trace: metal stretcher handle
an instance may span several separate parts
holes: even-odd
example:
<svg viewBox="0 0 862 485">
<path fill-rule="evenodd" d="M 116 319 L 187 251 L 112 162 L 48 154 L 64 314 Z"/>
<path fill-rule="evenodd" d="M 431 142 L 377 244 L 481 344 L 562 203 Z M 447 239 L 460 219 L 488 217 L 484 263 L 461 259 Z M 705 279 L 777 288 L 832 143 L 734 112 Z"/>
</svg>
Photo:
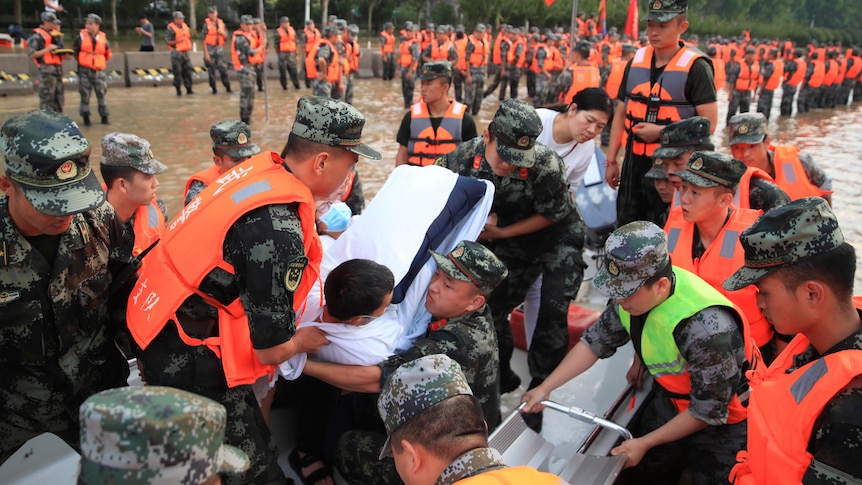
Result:
<svg viewBox="0 0 862 485">
<path fill-rule="evenodd" d="M 624 439 L 629 440 L 634 438 L 628 429 L 613 422 L 599 417 L 593 413 L 577 407 L 568 407 L 549 400 L 546 400 L 541 402 L 546 407 L 565 414 L 571 417 L 587 423 L 601 426 L 615 431 L 621 435 Z M 521 403 L 519 410 L 523 407 L 525 403 Z"/>
</svg>

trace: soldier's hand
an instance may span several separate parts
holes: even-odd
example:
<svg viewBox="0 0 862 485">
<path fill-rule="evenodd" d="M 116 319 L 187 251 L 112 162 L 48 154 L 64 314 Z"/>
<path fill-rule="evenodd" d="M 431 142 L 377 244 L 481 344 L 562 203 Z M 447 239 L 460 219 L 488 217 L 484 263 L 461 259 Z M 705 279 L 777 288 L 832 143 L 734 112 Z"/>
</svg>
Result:
<svg viewBox="0 0 862 485">
<path fill-rule="evenodd" d="M 308 326 L 299 327 L 292 339 L 295 343 L 297 349 L 297 353 L 305 352 L 306 353 L 314 352 L 320 349 L 321 347 L 330 343 L 325 332 L 319 328 Z"/>
<path fill-rule="evenodd" d="M 636 438 L 634 439 L 624 441 L 621 445 L 616 447 L 611 450 L 611 455 L 616 456 L 626 453 L 627 459 L 624 468 L 628 468 L 636 466 L 641 460 L 650 447 L 642 438 Z"/>
<path fill-rule="evenodd" d="M 608 164 L 606 168 L 605 178 L 606 182 L 614 189 L 617 189 L 619 185 L 619 181 L 620 173 L 619 166 L 616 162 L 612 164 Z"/>
<path fill-rule="evenodd" d="M 59 46 L 55 44 L 51 44 L 45 47 L 49 52 L 51 52 L 59 48 Z"/>
<path fill-rule="evenodd" d="M 528 413 L 536 413 L 542 411 L 546 406 L 541 402 L 549 398 L 549 392 L 545 391 L 541 385 L 528 391 L 522 396 L 521 401 L 523 404 L 522 411 Z"/>
<path fill-rule="evenodd" d="M 635 354 L 631 365 L 626 374 L 626 378 L 628 382 L 636 387 L 636 389 L 640 390 L 642 389 L 644 373 L 644 368 L 641 360 L 637 354 Z"/>
</svg>

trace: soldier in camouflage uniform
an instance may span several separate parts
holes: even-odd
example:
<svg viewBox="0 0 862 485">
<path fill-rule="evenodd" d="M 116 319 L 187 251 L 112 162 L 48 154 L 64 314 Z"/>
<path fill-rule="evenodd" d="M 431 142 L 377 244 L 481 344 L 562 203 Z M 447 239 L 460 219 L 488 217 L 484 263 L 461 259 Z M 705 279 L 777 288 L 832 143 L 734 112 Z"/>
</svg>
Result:
<svg viewBox="0 0 862 485">
<path fill-rule="evenodd" d="M 676 483 L 684 467 L 690 466 L 694 484 L 723 484 L 735 462 L 735 446 L 746 439 L 745 408 L 737 401 L 736 392 L 743 378 L 743 373 L 757 357 L 753 343 L 745 341 L 742 318 L 724 296 L 695 275 L 672 265 L 667 250 L 667 237 L 660 227 L 646 221 L 636 221 L 617 228 L 605 243 L 606 258 L 601 263 L 593 282 L 598 290 L 610 299 L 599 320 L 587 330 L 559 367 L 540 386 L 523 395 L 525 413 L 542 409 L 541 401 L 547 399 L 550 392 L 590 367 L 600 358 L 608 358 L 621 346 L 631 341 L 636 352 L 656 380 L 655 397 L 645 405 L 641 421 L 633 429 L 634 438 L 611 450 L 613 455 L 628 454 L 626 478 L 639 480 L 625 483 Z M 680 319 L 655 317 L 673 311 L 677 315 L 690 315 Z M 662 386 L 678 389 L 673 395 Z M 689 388 L 688 396 L 678 390 Z M 666 438 L 671 431 L 677 439 Z M 656 364 L 658 359 L 671 364 Z"/>
<path fill-rule="evenodd" d="M 532 388 L 541 383 L 565 356 L 568 342 L 567 318 L 569 305 L 580 287 L 585 266 L 582 257 L 585 227 L 568 192 L 564 162 L 552 149 L 535 141 L 543 127 L 536 110 L 522 101 L 510 99 L 502 102 L 491 123 L 482 136 L 466 142 L 445 157 L 438 158 L 437 163 L 461 175 L 492 181 L 496 188 L 492 210 L 496 223 L 487 223 L 479 239 L 493 245 L 495 253 L 509 270 L 509 275 L 491 295 L 488 301 L 494 320 L 500 352 L 501 392 L 511 392 L 519 386 L 520 380 L 509 366 L 515 345 L 508 316 L 515 306 L 524 300 L 526 293 L 539 274 L 543 275 L 538 321 L 528 354 Z M 541 413 L 533 416 L 531 426 L 541 429 Z"/>
<path fill-rule="evenodd" d="M 168 26 L 166 30 L 165 38 L 170 50 L 172 73 L 174 77 L 173 84 L 176 90 L 177 96 L 182 96 L 181 86 L 185 86 L 187 95 L 193 94 L 192 85 L 192 68 L 189 53 L 191 49 L 191 41 L 189 29 L 187 25 L 184 21 L 184 15 L 180 10 L 173 12 L 173 20 Z"/>
<path fill-rule="evenodd" d="M 649 220 L 663 227 L 663 223 L 658 223 L 663 214 L 665 218 L 670 206 L 679 205 L 678 191 L 681 183 L 680 178 L 673 173 L 685 170 L 692 153 L 701 150 L 710 151 L 716 149 L 710 140 L 710 120 L 704 117 L 696 116 L 665 126 L 661 131 L 659 139 L 660 145 L 653 153 L 652 157 L 668 176 L 676 190 L 673 202 L 656 214 L 657 207 L 648 211 Z M 790 201 L 790 197 L 764 172 L 750 167 L 744 176 L 748 178 L 748 192 L 736 194 L 734 204 L 739 207 L 767 211 Z"/>
<path fill-rule="evenodd" d="M 327 26 L 323 28 L 322 36 L 327 42 L 321 42 L 318 46 L 316 53 L 314 53 L 314 60 L 317 64 L 317 75 L 312 81 L 312 91 L 315 96 L 333 97 L 333 93 L 337 92 L 339 88 L 328 80 L 328 71 L 331 63 L 336 62 L 337 53 L 335 44 L 337 33 L 334 27 Z"/>
<path fill-rule="evenodd" d="M 109 111 L 106 103 L 107 81 L 105 66 L 99 67 L 99 63 L 93 59 L 100 57 L 103 64 L 112 57 L 110 45 L 106 38 L 105 33 L 100 31 L 102 18 L 95 14 L 89 14 L 85 21 L 85 29 L 80 32 L 74 43 L 73 48 L 78 64 L 77 72 L 79 81 L 80 107 L 79 111 L 84 121 L 84 126 L 90 126 L 90 111 L 89 104 L 91 92 L 95 91 L 102 124 L 109 124 Z M 104 52 L 98 52 L 99 40 L 104 41 Z M 88 35 L 88 41 L 84 41 L 83 35 Z"/>
<path fill-rule="evenodd" d="M 503 483 L 545 485 L 568 485 L 560 477 L 525 466 L 507 467 L 498 451 L 488 447 L 488 429 L 485 425 L 481 411 L 463 373 L 456 362 L 445 355 L 435 354 L 402 364 L 386 381 L 377 404 L 379 415 L 384 421 L 387 436 L 385 441 L 376 442 L 379 459 L 391 455 L 398 465 L 398 472 L 405 483 L 416 485 L 449 485 L 459 483 Z"/>
<path fill-rule="evenodd" d="M 275 30 L 274 39 L 274 45 L 278 55 L 278 65 L 280 77 L 280 82 L 284 90 L 287 90 L 287 76 L 289 75 L 295 89 L 300 89 L 297 66 L 297 53 L 299 46 L 297 42 L 295 29 L 290 25 L 290 19 L 286 16 L 280 17 L 280 27 Z M 282 42 L 288 42 L 288 49 L 293 49 L 282 51 Z M 287 39 L 292 39 L 292 45 Z"/>
<path fill-rule="evenodd" d="M 131 242 L 113 208 L 105 202 L 104 193 L 89 163 L 90 146 L 72 119 L 51 111 L 33 111 L 7 119 L 0 130 L 0 145 L 4 161 L 0 187 L 5 195 L 0 200 L 0 358 L 3 368 L 0 386 L 0 464 L 26 441 L 46 431 L 56 434 L 71 446 L 78 448 L 77 408 L 88 396 L 105 389 L 125 385 L 129 366 L 113 342 L 124 325 L 113 304 L 124 301 L 127 294 L 111 293 L 117 286 L 117 277 L 131 258 Z"/>
<path fill-rule="evenodd" d="M 215 337 L 223 318 L 229 318 L 225 308 L 239 303 L 248 326 L 250 341 L 247 348 L 238 341 L 224 343 L 249 354 L 263 365 L 277 365 L 297 353 L 314 351 L 328 342 L 321 330 L 309 327 L 296 329 L 297 316 L 294 310 L 294 298 L 304 301 L 305 294 L 296 295 L 305 272 L 310 279 L 319 274 L 320 248 L 313 222 L 313 199 L 327 199 L 340 188 L 360 156 L 379 159 L 381 155 L 360 142 L 365 119 L 354 107 L 326 98 L 306 96 L 299 99 L 285 158 L 280 166 L 294 175 L 277 178 L 283 183 L 271 187 L 275 192 L 267 199 L 272 201 L 239 215 L 223 213 L 222 197 L 232 198 L 236 189 L 251 193 L 252 187 L 237 186 L 249 178 L 240 174 L 279 157 L 272 152 L 262 153 L 219 177 L 219 190 L 204 190 L 174 221 L 144 267 L 129 303 L 128 323 L 137 346 L 146 345 L 136 351 L 143 365 L 145 380 L 151 384 L 176 387 L 209 397 L 224 405 L 229 415 L 226 442 L 243 448 L 252 460 L 250 470 L 227 483 L 283 483 L 284 476 L 276 461 L 277 450 L 250 384 L 232 383 L 229 388 L 224 365 L 231 366 L 206 345 L 188 345 L 179 337 L 178 326 L 194 340 Z M 197 217 L 227 219 L 220 223 L 224 261 L 235 270 L 231 273 L 218 266 L 205 273 L 197 288 L 185 286 L 175 291 L 191 292 L 189 297 L 175 303 L 178 308 L 156 307 L 163 299 L 153 302 L 149 296 L 169 290 L 153 286 L 159 282 L 174 289 L 172 281 L 160 276 L 170 251 L 181 250 L 183 232 Z M 154 330 L 146 326 L 153 311 L 176 315 L 176 319 L 160 321 Z M 138 333 L 142 330 L 154 335 L 151 341 L 143 343 Z M 314 161 L 323 156 L 329 161 L 322 168 Z"/>
<path fill-rule="evenodd" d="M 252 22 L 252 33 L 259 40 L 260 49 L 265 49 L 266 31 L 265 26 L 259 17 L 253 17 Z M 265 76 L 264 67 L 264 63 L 254 64 L 254 68 L 256 73 L 256 81 L 257 89 L 260 93 L 264 91 Z"/>
<path fill-rule="evenodd" d="M 862 439 L 862 336 L 862 316 L 852 295 L 856 264 L 855 249 L 846 242 L 834 213 L 822 198 L 812 197 L 797 200 L 770 211 L 742 233 L 740 240 L 745 251 L 745 265 L 724 282 L 726 290 L 738 290 L 752 284 L 760 290 L 759 303 L 778 332 L 799 334 L 768 369 L 759 368 L 752 376 L 748 426 L 750 430 L 747 457 L 738 469 L 739 483 L 796 483 L 832 485 L 861 482 L 862 466 L 858 452 Z"/>
<path fill-rule="evenodd" d="M 221 474 L 236 474 L 249 468 L 249 458 L 240 448 L 223 444 L 227 426 L 225 408 L 213 400 L 170 387 L 146 386 L 110 389 L 91 396 L 79 407 L 81 452 L 79 483 L 85 485 L 123 484 L 128 485 L 147 485 L 155 483 L 168 483 L 180 485 L 211 484 Z"/>
<path fill-rule="evenodd" d="M 487 76 L 489 48 L 488 43 L 484 41 L 484 36 L 487 28 L 484 24 L 479 23 L 475 26 L 473 34 L 468 37 L 465 49 L 465 53 L 466 65 L 464 102 L 470 110 L 472 115 L 476 116 L 480 110 L 483 97 L 485 80 Z M 484 59 L 478 64 L 474 64 L 470 58 L 475 50 L 475 44 L 484 43 Z"/>
<path fill-rule="evenodd" d="M 254 105 L 255 88 L 257 73 L 254 65 L 252 65 L 250 58 L 258 52 L 251 47 L 252 23 L 252 17 L 249 15 L 242 15 L 240 19 L 240 29 L 243 34 L 235 32 L 233 38 L 233 48 L 242 67 L 237 73 L 240 81 L 240 118 L 243 123 L 249 124 Z"/>
<path fill-rule="evenodd" d="M 64 93 L 62 79 L 62 55 L 55 55 L 53 51 L 64 48 L 62 34 L 59 30 L 60 21 L 53 12 L 43 12 L 41 15 L 42 25 L 36 28 L 28 40 L 28 55 L 37 64 L 39 71 L 39 89 L 40 109 L 63 112 Z"/>
<path fill-rule="evenodd" d="M 210 135 L 212 141 L 213 159 L 213 166 L 203 171 L 192 175 L 187 183 L 184 198 L 184 205 L 188 205 L 195 197 L 208 186 L 210 181 L 256 154 L 261 152 L 260 147 L 251 141 L 251 130 L 247 124 L 238 120 L 225 120 L 211 126 Z"/>
<path fill-rule="evenodd" d="M 322 380 L 343 389 L 361 392 L 378 392 L 388 379 L 402 364 L 433 354 L 444 353 L 459 363 L 472 388 L 476 389 L 476 396 L 490 429 L 496 427 L 500 420 L 499 381 L 498 377 L 499 367 L 496 340 L 490 309 L 485 303 L 487 297 L 506 276 L 507 269 L 491 251 L 475 242 L 461 241 L 447 254 L 432 253 L 438 267 L 429 287 L 425 305 L 435 321 L 431 323 L 425 337 L 414 342 L 410 348 L 391 357 L 375 366 L 356 367 L 336 364 L 309 361 L 304 370 L 305 374 Z M 379 445 L 386 438 L 382 434 L 366 431 L 348 431 L 339 440 L 336 455 L 336 463 L 342 475 L 351 483 L 372 483 L 387 484 L 397 482 L 397 473 L 391 460 L 378 461 Z M 381 428 L 375 415 L 370 427 Z"/>
<path fill-rule="evenodd" d="M 417 38 L 417 26 L 412 24 L 405 27 L 405 31 L 407 35 L 407 39 L 402 39 L 399 48 L 401 52 L 399 60 L 402 94 L 405 109 L 409 109 L 413 102 L 413 97 L 415 89 L 415 81 L 414 76 L 421 60 L 421 46 Z M 408 51 L 405 55 L 402 45 L 409 42 Z M 404 61 L 409 61 L 406 65 Z"/>
<path fill-rule="evenodd" d="M 218 17 L 218 9 L 215 5 L 208 8 L 208 17 L 204 22 L 201 32 L 204 42 L 204 59 L 208 74 L 209 84 L 213 94 L 217 94 L 216 75 L 216 70 L 219 73 L 221 82 L 229 94 L 231 91 L 230 81 L 228 77 L 228 69 L 227 62 L 225 58 L 224 45 L 227 38 L 226 28 L 223 20 Z"/>
</svg>

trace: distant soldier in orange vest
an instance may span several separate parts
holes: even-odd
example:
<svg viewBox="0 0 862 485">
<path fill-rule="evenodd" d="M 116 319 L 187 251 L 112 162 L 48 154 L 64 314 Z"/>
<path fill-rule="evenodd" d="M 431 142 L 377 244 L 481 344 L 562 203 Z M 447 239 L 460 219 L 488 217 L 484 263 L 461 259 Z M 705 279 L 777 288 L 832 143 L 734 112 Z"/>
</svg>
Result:
<svg viewBox="0 0 862 485">
<path fill-rule="evenodd" d="M 287 90 L 287 73 L 296 90 L 300 88 L 298 77 L 297 60 L 297 53 L 298 47 L 295 29 L 291 26 L 289 18 L 286 16 L 280 17 L 280 26 L 275 32 L 274 44 L 278 57 L 278 64 L 280 76 L 280 82 L 284 90 Z"/>
<path fill-rule="evenodd" d="M 81 30 L 75 41 L 73 48 L 78 64 L 78 70 L 80 102 L 79 112 L 83 118 L 85 126 L 91 126 L 89 102 L 91 92 L 95 91 L 102 124 L 109 124 L 109 112 L 105 98 L 107 90 L 106 63 L 113 56 L 105 33 L 100 30 L 101 18 L 95 14 L 89 14 L 85 21 L 85 28 Z"/>
<path fill-rule="evenodd" d="M 39 74 L 39 109 L 63 112 L 64 92 L 62 78 L 62 66 L 63 56 L 55 54 L 55 50 L 63 48 L 63 34 L 59 31 L 60 21 L 53 12 L 43 12 L 41 16 L 42 24 L 34 29 L 34 33 L 28 38 L 28 55 L 37 66 Z"/>
<path fill-rule="evenodd" d="M 218 9 L 215 5 L 208 8 L 208 16 L 204 20 L 204 24 L 201 33 L 204 40 L 204 59 L 208 74 L 209 83 L 213 94 L 217 94 L 216 77 L 216 71 L 218 71 L 222 83 L 228 93 L 232 92 L 228 75 L 228 71 L 227 60 L 225 59 L 224 46 L 227 39 L 227 31 L 223 20 L 218 17 Z"/>
<path fill-rule="evenodd" d="M 784 61 L 778 58 L 778 50 L 773 48 L 768 51 L 766 60 L 762 63 L 761 78 L 761 82 L 757 105 L 757 111 L 764 114 L 767 121 L 770 117 L 774 95 L 774 90 L 778 88 L 783 80 L 784 70 Z"/>
<path fill-rule="evenodd" d="M 382 71 L 382 79 L 385 81 L 394 79 L 396 63 L 395 49 L 396 41 L 394 34 L 394 25 L 390 22 L 385 22 L 383 31 L 381 31 L 379 38 L 381 58 L 383 66 Z"/>
<path fill-rule="evenodd" d="M 744 55 L 741 61 L 734 64 L 733 69 L 727 73 L 727 80 L 733 87 L 729 100 L 726 121 L 728 125 L 730 122 L 730 118 L 737 113 L 748 113 L 750 110 L 752 92 L 756 90 L 760 81 L 760 65 L 754 60 L 755 50 L 753 47 L 746 47 Z"/>
<path fill-rule="evenodd" d="M 167 25 L 165 38 L 171 52 L 171 62 L 174 79 L 173 83 L 176 90 L 177 97 L 182 95 L 181 86 L 185 86 L 187 95 L 193 94 L 191 77 L 192 73 L 192 68 L 189 53 L 192 48 L 191 33 L 189 27 L 184 21 L 184 14 L 180 11 L 173 12 L 173 21 Z"/>
<path fill-rule="evenodd" d="M 259 39 L 252 32 L 253 18 L 249 15 L 242 15 L 240 19 L 240 29 L 233 32 L 232 51 L 232 60 L 240 81 L 240 117 L 242 122 L 249 124 L 254 104 L 254 89 L 257 75 L 255 67 L 263 63 L 263 50 L 259 43 Z"/>
<path fill-rule="evenodd" d="M 780 111 L 780 116 L 787 116 L 791 115 L 793 101 L 798 89 L 804 80 L 807 70 L 807 64 L 804 58 L 804 52 L 801 48 L 797 48 L 791 51 L 784 64 L 784 81 L 782 87 L 783 90 Z"/>
</svg>

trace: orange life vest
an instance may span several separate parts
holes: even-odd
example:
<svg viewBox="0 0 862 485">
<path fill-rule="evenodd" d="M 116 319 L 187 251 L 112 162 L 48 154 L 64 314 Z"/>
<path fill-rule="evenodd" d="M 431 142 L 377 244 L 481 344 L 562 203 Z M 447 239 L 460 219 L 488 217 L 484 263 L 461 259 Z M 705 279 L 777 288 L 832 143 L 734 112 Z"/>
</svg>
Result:
<svg viewBox="0 0 862 485">
<path fill-rule="evenodd" d="M 755 62 L 750 66 L 745 62 L 739 62 L 739 75 L 735 84 L 735 89 L 738 91 L 752 91 L 758 86 L 760 73 L 759 63 Z"/>
<path fill-rule="evenodd" d="M 468 41 L 466 36 L 462 38 L 454 41 L 456 52 L 458 56 L 458 60 L 455 67 L 460 70 L 463 71 L 467 69 L 466 46 Z"/>
<path fill-rule="evenodd" d="M 248 60 L 249 64 L 254 65 L 262 64 L 264 54 L 263 49 L 259 49 L 259 39 L 250 32 L 246 32 L 241 30 L 237 30 L 233 32 L 234 38 L 232 44 L 232 59 L 235 71 L 240 71 L 243 67 L 239 54 L 236 48 L 236 40 L 238 36 L 241 36 L 247 38 L 251 49 L 256 51 L 255 53 L 248 56 Z"/>
<path fill-rule="evenodd" d="M 764 171 L 760 169 L 752 167 L 748 167 L 741 178 L 736 191 L 733 197 L 733 206 L 745 209 L 750 209 L 750 194 L 751 178 L 758 178 L 766 180 L 770 182 L 775 183 L 771 176 Z"/>
<path fill-rule="evenodd" d="M 540 68 L 539 63 L 537 56 L 540 49 L 545 50 L 546 56 L 543 61 L 543 65 L 545 69 L 549 71 L 548 58 L 549 53 L 548 48 L 546 44 L 540 42 L 534 45 L 533 50 L 533 56 L 531 62 L 530 69 L 537 74 L 542 73 L 542 68 Z"/>
<path fill-rule="evenodd" d="M 774 332 L 756 303 L 757 289 L 753 284 L 736 291 L 728 291 L 722 288 L 723 281 L 745 264 L 744 252 L 739 241 L 739 235 L 747 228 L 764 212 L 760 210 L 734 208 L 731 215 L 714 240 L 700 258 L 693 258 L 692 251 L 695 223 L 684 220 L 681 206 L 671 208 L 664 230 L 668 233 L 668 251 L 675 266 L 691 271 L 699 276 L 733 302 L 744 314 L 748 323 L 751 336 L 757 346 L 762 347 L 770 341 Z"/>
<path fill-rule="evenodd" d="M 509 41 L 504 39 L 504 36 L 501 32 L 496 38 L 493 45 L 492 50 L 491 62 L 496 65 L 501 65 L 503 61 L 501 57 L 501 45 L 504 41 L 508 42 Z"/>
<path fill-rule="evenodd" d="M 774 180 L 788 195 L 793 201 L 804 197 L 815 196 L 822 196 L 833 193 L 830 191 L 825 191 L 814 185 L 810 182 L 806 173 L 799 159 L 799 148 L 795 146 L 784 145 L 774 146 L 770 145 L 768 149 L 774 153 L 773 162 L 773 167 L 775 174 Z"/>
<path fill-rule="evenodd" d="M 808 87 L 813 88 L 818 88 L 823 85 L 825 73 L 825 62 L 818 60 L 812 60 L 813 70 L 808 82 Z"/>
<path fill-rule="evenodd" d="M 852 57 L 853 63 L 846 71 L 844 79 L 854 80 L 857 79 L 862 71 L 862 57 Z"/>
<path fill-rule="evenodd" d="M 772 61 L 773 67 L 773 72 L 769 79 L 763 79 L 763 90 L 774 90 L 778 88 L 780 84 L 784 74 L 784 67 L 782 59 L 777 59 Z"/>
<path fill-rule="evenodd" d="M 204 41 L 204 45 L 215 46 L 223 46 L 226 40 L 225 36 L 222 32 L 226 33 L 224 21 L 220 18 L 217 18 L 215 23 L 208 17 L 204 19 L 207 31 Z"/>
<path fill-rule="evenodd" d="M 100 31 L 96 34 L 94 46 L 93 39 L 85 29 L 82 29 L 80 33 L 81 44 L 78 56 L 78 63 L 80 67 L 96 70 L 105 70 L 107 60 L 111 59 L 112 55 L 111 51 L 107 46 L 107 39 L 105 33 Z"/>
<path fill-rule="evenodd" d="M 341 78 L 342 72 L 342 67 L 339 55 L 336 48 L 326 39 L 321 38 L 317 40 L 311 52 L 307 55 L 305 64 L 306 70 L 306 76 L 309 78 L 316 78 L 318 75 L 317 55 L 320 48 L 324 44 L 329 46 L 331 54 L 331 58 L 327 60 L 327 75 L 326 73 L 327 82 L 332 83 L 338 82 Z"/>
<path fill-rule="evenodd" d="M 626 65 L 627 65 L 628 61 L 623 59 L 618 59 L 611 64 L 609 75 L 606 80 L 605 89 L 608 95 L 613 99 L 617 98 L 624 74 Z"/>
<path fill-rule="evenodd" d="M 510 47 L 507 53 L 507 63 L 511 66 L 522 68 L 524 65 L 527 47 L 524 39 L 518 38 L 515 42 L 511 43 Z M 521 51 L 519 55 L 517 54 L 518 46 L 521 46 Z"/>
<path fill-rule="evenodd" d="M 198 181 L 202 183 L 206 186 L 208 186 L 214 182 L 221 174 L 218 167 L 217 168 L 214 164 L 205 170 L 200 171 L 190 176 L 184 188 L 183 199 L 187 196 L 193 182 Z"/>
<path fill-rule="evenodd" d="M 588 88 L 596 88 L 600 87 L 601 81 L 601 76 L 597 67 L 590 65 L 571 65 L 567 68 L 570 72 L 571 76 L 571 84 L 567 92 L 563 98 L 563 103 L 567 104 L 571 103 L 574 96 L 582 90 Z"/>
<path fill-rule="evenodd" d="M 825 70 L 823 81 L 823 85 L 828 87 L 834 84 L 837 77 L 839 68 L 838 63 L 834 60 L 830 60 L 832 61 L 828 61 L 829 65 Z"/>
<path fill-rule="evenodd" d="M 192 49 L 192 44 L 190 30 L 187 24 L 183 23 L 181 27 L 178 27 L 172 22 L 168 24 L 168 28 L 174 33 L 175 44 L 170 48 L 179 52 L 186 52 Z"/>
<path fill-rule="evenodd" d="M 297 52 L 297 47 L 295 29 L 289 25 L 287 30 L 280 26 L 277 30 L 279 37 L 278 52 L 283 53 L 293 53 Z"/>
<path fill-rule="evenodd" d="M 444 113 L 439 126 L 435 132 L 432 124 L 427 105 L 423 102 L 415 103 L 411 108 L 410 138 L 408 144 L 408 164 L 424 166 L 433 164 L 437 156 L 449 154 L 463 142 L 462 135 L 463 118 L 467 110 L 466 105 L 452 100 Z"/>
<path fill-rule="evenodd" d="M 380 46 L 380 53 L 385 54 L 394 53 L 395 49 L 395 35 L 391 34 L 386 31 L 381 32 L 381 34 L 385 39 L 385 43 Z"/>
<path fill-rule="evenodd" d="M 419 32 L 417 41 L 419 42 L 421 51 L 424 51 L 434 38 L 435 37 L 433 33 L 429 33 L 424 30 Z"/>
<path fill-rule="evenodd" d="M 409 39 L 401 42 L 399 47 L 400 51 L 399 65 L 403 67 L 408 67 L 413 65 L 414 61 L 412 53 L 412 45 L 418 41 L 414 39 Z"/>
<path fill-rule="evenodd" d="M 740 331 L 743 335 L 746 359 L 750 363 L 756 366 L 760 359 L 759 352 L 752 342 L 744 314 L 729 300 L 698 276 L 684 269 L 673 267 L 677 288 L 686 290 L 675 291 L 664 301 L 649 312 L 643 327 L 640 356 L 658 385 L 672 394 L 671 401 L 677 411 L 681 413 L 688 409 L 690 403 L 691 381 L 688 362 L 681 354 L 675 343 L 673 333 L 677 325 L 702 310 L 711 306 L 723 306 L 734 311 L 741 325 Z M 738 423 L 746 419 L 746 409 L 735 394 L 728 403 L 728 414 L 726 422 L 730 424 Z M 631 315 L 619 306 L 620 323 L 631 334 Z"/>
<path fill-rule="evenodd" d="M 691 68 L 696 60 L 705 57 L 699 51 L 682 46 L 669 62 L 654 84 L 651 83 L 650 75 L 654 50 L 652 46 L 647 46 L 638 50 L 631 61 L 626 88 L 626 111 L 625 128 L 621 142 L 626 147 L 634 126 L 642 121 L 647 121 L 662 125 L 667 125 L 696 115 L 696 108 L 685 98 L 685 85 Z M 659 145 L 658 141 L 646 143 L 636 139 L 632 141 L 632 154 L 650 156 Z M 650 98 L 655 99 L 654 108 L 650 109 Z"/>
<path fill-rule="evenodd" d="M 315 45 L 318 39 L 320 39 L 321 35 L 318 29 L 314 28 L 310 29 L 306 27 L 303 31 L 305 35 L 305 42 L 304 49 L 306 54 L 310 53 L 312 49 Z"/>
<path fill-rule="evenodd" d="M 62 56 L 54 54 L 51 52 L 45 52 L 41 59 L 41 63 L 45 65 L 62 65 Z M 44 47 L 54 44 L 53 38 L 49 32 L 39 27 L 38 27 L 33 30 L 43 38 Z M 39 66 L 39 61 L 34 58 L 34 62 Z"/>
<path fill-rule="evenodd" d="M 726 65 L 724 61 L 717 57 L 712 59 L 714 70 L 714 82 L 716 91 L 723 89 L 726 83 Z"/>
<path fill-rule="evenodd" d="M 344 45 L 345 45 L 347 61 L 351 72 L 358 71 L 359 67 L 359 60 L 361 56 L 360 46 L 356 40 L 344 40 Z"/>
<path fill-rule="evenodd" d="M 793 357 L 805 351 L 809 345 L 808 339 L 802 334 L 798 334 L 767 369 L 762 368 L 748 373 L 752 389 L 748 409 L 748 432 L 747 451 L 741 451 L 737 456 L 738 463 L 731 473 L 732 483 L 743 485 L 785 485 L 802 484 L 802 479 L 813 457 L 807 450 L 808 444 L 816 421 L 829 401 L 856 377 L 862 374 L 862 351 L 855 349 L 831 353 L 800 367 L 788 375 L 788 370 L 794 367 Z"/>
<path fill-rule="evenodd" d="M 430 43 L 431 48 L 430 50 L 431 58 L 435 61 L 443 61 L 448 60 L 449 56 L 450 49 L 452 48 L 452 44 L 448 39 L 441 45 L 436 39 Z"/>
<path fill-rule="evenodd" d="M 548 485 L 559 485 L 565 482 L 557 476 L 547 472 L 543 472 L 528 466 L 508 466 L 501 468 L 496 468 L 474 475 L 464 478 L 455 482 L 458 485 L 490 485 L 513 484 Z"/>
<path fill-rule="evenodd" d="M 471 34 L 468 38 L 468 42 L 473 45 L 473 51 L 468 60 L 470 67 L 477 67 L 486 66 L 488 58 L 487 45 L 484 40 L 475 40 Z"/>
<path fill-rule="evenodd" d="M 797 87 L 801 84 L 804 79 L 807 69 L 807 65 L 805 60 L 801 58 L 793 59 L 797 67 L 787 80 L 787 84 L 791 86 Z"/>
<path fill-rule="evenodd" d="M 220 358 L 229 387 L 254 383 L 259 377 L 273 373 L 274 366 L 261 364 L 253 350 L 247 318 L 240 297 L 225 305 L 198 289 L 205 276 L 217 267 L 233 274 L 235 269 L 223 260 L 223 240 L 233 223 L 244 214 L 256 208 L 273 204 L 296 203 L 302 229 L 305 254 L 309 261 L 294 293 L 294 311 L 302 308 L 309 290 L 318 278 L 322 250 L 315 226 L 315 203 L 309 189 L 283 167 L 277 153 L 263 152 L 227 171 L 183 209 L 169 225 L 160 242 L 149 256 L 150 260 L 137 282 L 128 301 L 127 320 L 130 331 L 138 345 L 145 349 L 170 320 L 177 322 L 176 311 L 189 296 L 196 294 L 218 310 L 219 335 L 201 340 L 188 336 L 180 324 L 175 324 L 180 337 L 189 346 L 206 346 Z M 201 239 L 201 233 L 209 236 Z"/>
<path fill-rule="evenodd" d="M 154 198 L 150 204 L 145 206 L 139 206 L 136 211 L 133 225 L 134 241 L 132 252 L 133 256 L 137 256 L 161 238 L 166 226 L 164 215 Z M 149 258 L 146 257 L 141 260 L 142 265 L 139 271 L 143 271 L 144 266 L 148 264 Z"/>
<path fill-rule="evenodd" d="M 562 72 L 564 68 L 563 58 L 560 49 L 555 46 L 547 46 L 548 56 L 545 60 L 546 66 L 546 70 L 556 73 Z"/>
</svg>

